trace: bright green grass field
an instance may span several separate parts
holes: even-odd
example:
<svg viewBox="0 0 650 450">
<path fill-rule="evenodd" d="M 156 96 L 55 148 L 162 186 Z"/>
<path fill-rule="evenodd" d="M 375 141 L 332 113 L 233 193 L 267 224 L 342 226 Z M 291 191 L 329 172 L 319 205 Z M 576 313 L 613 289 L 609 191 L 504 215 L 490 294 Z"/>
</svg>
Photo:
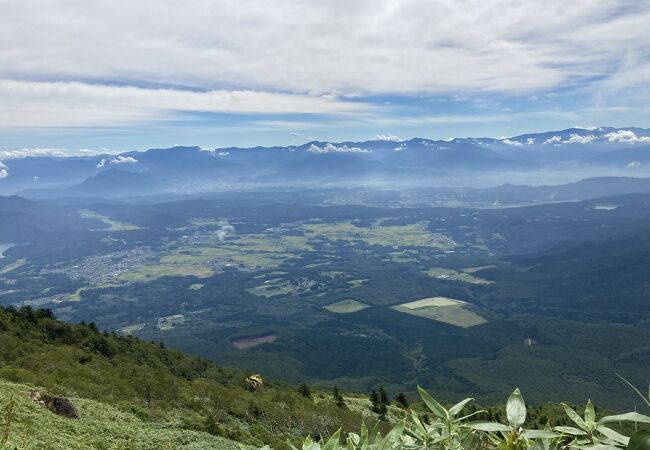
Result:
<svg viewBox="0 0 650 450">
<path fill-rule="evenodd" d="M 440 279 L 445 279 L 464 282 L 482 285 L 491 284 L 492 282 L 488 280 L 474 276 L 469 273 L 461 272 L 451 269 L 439 267 L 435 267 L 427 270 L 425 273 L 432 277 Z"/>
<path fill-rule="evenodd" d="M 443 297 L 432 297 L 402 304 L 390 307 L 392 309 L 401 312 L 442 322 L 459 327 L 467 328 L 488 322 L 483 317 L 468 309 L 468 304 L 462 301 Z"/>
<path fill-rule="evenodd" d="M 103 449 L 196 449 L 215 449 L 238 450 L 240 445 L 232 441 L 205 433 L 185 430 L 176 427 L 175 423 L 168 421 L 143 421 L 134 415 L 99 402 L 78 398 L 70 398 L 82 417 L 78 420 L 60 417 L 41 406 L 35 405 L 28 397 L 29 386 L 0 381 L 0 424 L 8 420 L 9 438 L 7 442 L 0 442 L 0 448 L 28 450 Z M 12 413 L 7 414 L 7 406 L 12 398 L 15 403 Z"/>
<path fill-rule="evenodd" d="M 331 304 L 324 306 L 324 310 L 325 309 L 331 312 L 341 314 L 352 313 L 357 312 L 369 307 L 369 305 L 350 299 L 341 301 Z"/>
</svg>

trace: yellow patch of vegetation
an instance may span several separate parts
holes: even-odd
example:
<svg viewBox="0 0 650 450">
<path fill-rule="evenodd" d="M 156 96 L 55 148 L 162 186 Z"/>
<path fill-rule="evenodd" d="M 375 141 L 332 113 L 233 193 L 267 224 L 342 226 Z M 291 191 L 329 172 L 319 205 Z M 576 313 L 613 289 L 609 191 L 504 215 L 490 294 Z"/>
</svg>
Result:
<svg viewBox="0 0 650 450">
<path fill-rule="evenodd" d="M 392 226 L 359 227 L 349 222 L 339 222 L 337 223 L 308 223 L 301 226 L 307 236 L 314 238 L 349 241 L 349 242 L 360 241 L 372 245 L 378 245 L 396 248 L 412 246 L 427 247 L 433 247 L 445 250 L 455 248 L 455 242 L 449 237 L 440 233 L 432 233 L 427 230 L 428 222 L 420 222 L 415 224 Z"/>
<path fill-rule="evenodd" d="M 486 319 L 469 309 L 469 304 L 463 301 L 444 297 L 432 297 L 390 307 L 397 311 L 442 322 L 459 327 L 466 328 L 486 323 Z"/>
<path fill-rule="evenodd" d="M 0 275 L 2 275 L 8 273 L 21 267 L 25 265 L 27 261 L 24 257 L 21 259 L 17 260 L 13 263 L 9 264 L 1 269 L 0 270 Z"/>
<path fill-rule="evenodd" d="M 493 283 L 492 281 L 486 280 L 472 275 L 468 273 L 462 272 L 452 269 L 438 267 L 434 267 L 424 272 L 430 276 L 438 279 L 447 280 L 460 281 L 469 283 L 474 284 L 484 285 Z"/>
<path fill-rule="evenodd" d="M 129 231 L 141 229 L 136 225 L 112 220 L 110 217 L 102 215 L 90 210 L 83 209 L 79 211 L 79 216 L 83 219 L 95 219 L 109 225 L 108 231 Z"/>
<path fill-rule="evenodd" d="M 360 311 L 369 307 L 369 305 L 351 299 L 347 299 L 339 302 L 334 303 L 324 306 L 324 310 L 325 309 L 331 312 L 339 314 L 343 314 L 352 313 Z"/>
<path fill-rule="evenodd" d="M 496 267 L 495 265 L 487 265 L 485 266 L 469 267 L 462 269 L 463 272 L 471 274 L 482 270 L 485 269 Z"/>
</svg>

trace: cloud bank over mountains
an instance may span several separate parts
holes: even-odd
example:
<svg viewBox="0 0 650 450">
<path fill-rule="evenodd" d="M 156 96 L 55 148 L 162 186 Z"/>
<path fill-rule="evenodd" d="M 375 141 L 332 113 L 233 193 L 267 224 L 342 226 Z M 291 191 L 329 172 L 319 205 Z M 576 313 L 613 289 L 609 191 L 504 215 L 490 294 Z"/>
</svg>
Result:
<svg viewBox="0 0 650 450">
<path fill-rule="evenodd" d="M 28 146 L 56 140 L 56 146 L 71 147 L 145 145 L 147 138 L 166 142 L 200 136 L 203 142 L 242 144 L 312 136 L 324 140 L 358 140 L 376 135 L 379 140 L 394 140 L 394 135 L 381 133 L 389 126 L 398 136 L 455 135 L 513 135 L 542 126 L 547 129 L 570 120 L 612 124 L 650 121 L 650 57 L 650 1 L 586 0 L 578 2 L 522 0 L 471 0 L 467 2 L 442 2 L 375 0 L 314 2 L 306 0 L 277 0 L 271 9 L 265 1 L 191 0 L 182 4 L 170 0 L 112 1 L 29 0 L 1 4 L 0 46 L 12 50 L 0 53 L 0 146 Z M 87 130 L 109 130 L 102 136 Z"/>
</svg>

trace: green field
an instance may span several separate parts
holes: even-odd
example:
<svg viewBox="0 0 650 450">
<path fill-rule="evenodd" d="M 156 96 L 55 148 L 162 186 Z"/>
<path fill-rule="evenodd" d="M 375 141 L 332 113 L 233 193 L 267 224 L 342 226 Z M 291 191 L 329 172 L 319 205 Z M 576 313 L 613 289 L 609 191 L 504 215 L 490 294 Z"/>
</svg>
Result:
<svg viewBox="0 0 650 450">
<path fill-rule="evenodd" d="M 467 328 L 482 324 L 488 321 L 468 308 L 469 304 L 463 301 L 442 297 L 432 297 L 402 304 L 390 307 L 392 309 L 401 312 L 438 321 L 463 328 Z"/>
<path fill-rule="evenodd" d="M 301 226 L 307 236 L 315 239 L 340 240 L 351 242 L 360 241 L 370 245 L 378 245 L 387 247 L 398 248 L 411 246 L 422 247 L 433 247 L 441 249 L 453 249 L 456 245 L 454 241 L 446 235 L 438 233 L 432 233 L 427 230 L 427 222 L 407 225 L 391 226 L 359 227 L 349 222 L 338 222 L 336 223 L 308 223 Z"/>
<path fill-rule="evenodd" d="M 348 299 L 342 301 L 331 304 L 324 306 L 324 309 L 334 313 L 340 314 L 344 314 L 357 312 L 369 307 L 370 306 L 352 299 Z"/>
<path fill-rule="evenodd" d="M 12 263 L 7 265 L 1 269 L 0 270 L 0 275 L 2 275 L 8 273 L 25 265 L 27 261 L 26 259 L 22 258 Z"/>
<path fill-rule="evenodd" d="M 83 209 L 79 211 L 79 216 L 83 219 L 95 219 L 100 221 L 104 223 L 109 226 L 108 231 L 129 231 L 141 229 L 136 225 L 112 220 L 111 218 L 107 216 L 101 215 L 93 211 Z"/>
<path fill-rule="evenodd" d="M 453 269 L 444 268 L 440 267 L 433 267 L 424 272 L 430 276 L 438 279 L 458 281 L 482 285 L 490 284 L 493 282 L 471 275 L 470 273 L 462 272 L 457 271 Z"/>
<path fill-rule="evenodd" d="M 471 274 L 482 270 L 485 269 L 496 267 L 495 265 L 486 265 L 488 266 L 468 267 L 462 269 L 463 272 Z"/>
<path fill-rule="evenodd" d="M 291 295 L 299 292 L 299 290 L 288 281 L 281 278 L 276 278 L 267 280 L 262 284 L 253 288 L 245 289 L 250 293 L 257 296 L 269 298 L 276 295 Z"/>
</svg>

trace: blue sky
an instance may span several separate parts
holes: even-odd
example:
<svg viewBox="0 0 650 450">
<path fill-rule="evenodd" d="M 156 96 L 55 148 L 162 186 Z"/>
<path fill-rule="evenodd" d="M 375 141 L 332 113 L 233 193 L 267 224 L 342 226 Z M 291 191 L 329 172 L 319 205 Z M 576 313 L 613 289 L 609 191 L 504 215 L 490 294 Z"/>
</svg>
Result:
<svg viewBox="0 0 650 450">
<path fill-rule="evenodd" d="M 442 138 L 458 136 L 504 136 L 576 126 L 650 126 L 650 1 L 583 0 L 579 2 L 488 0 L 478 1 L 334 0 L 321 2 L 277 0 L 272 3 L 251 0 L 127 1 L 27 0 L 19 2 L 0 2 L 0 46 L 6 51 L 0 52 L 0 150 L 33 149 L 63 149 L 72 152 L 108 149 L 117 151 L 171 146 L 177 144 L 209 147 L 298 144 L 313 139 L 324 141 L 365 140 L 383 136 Z"/>
</svg>

